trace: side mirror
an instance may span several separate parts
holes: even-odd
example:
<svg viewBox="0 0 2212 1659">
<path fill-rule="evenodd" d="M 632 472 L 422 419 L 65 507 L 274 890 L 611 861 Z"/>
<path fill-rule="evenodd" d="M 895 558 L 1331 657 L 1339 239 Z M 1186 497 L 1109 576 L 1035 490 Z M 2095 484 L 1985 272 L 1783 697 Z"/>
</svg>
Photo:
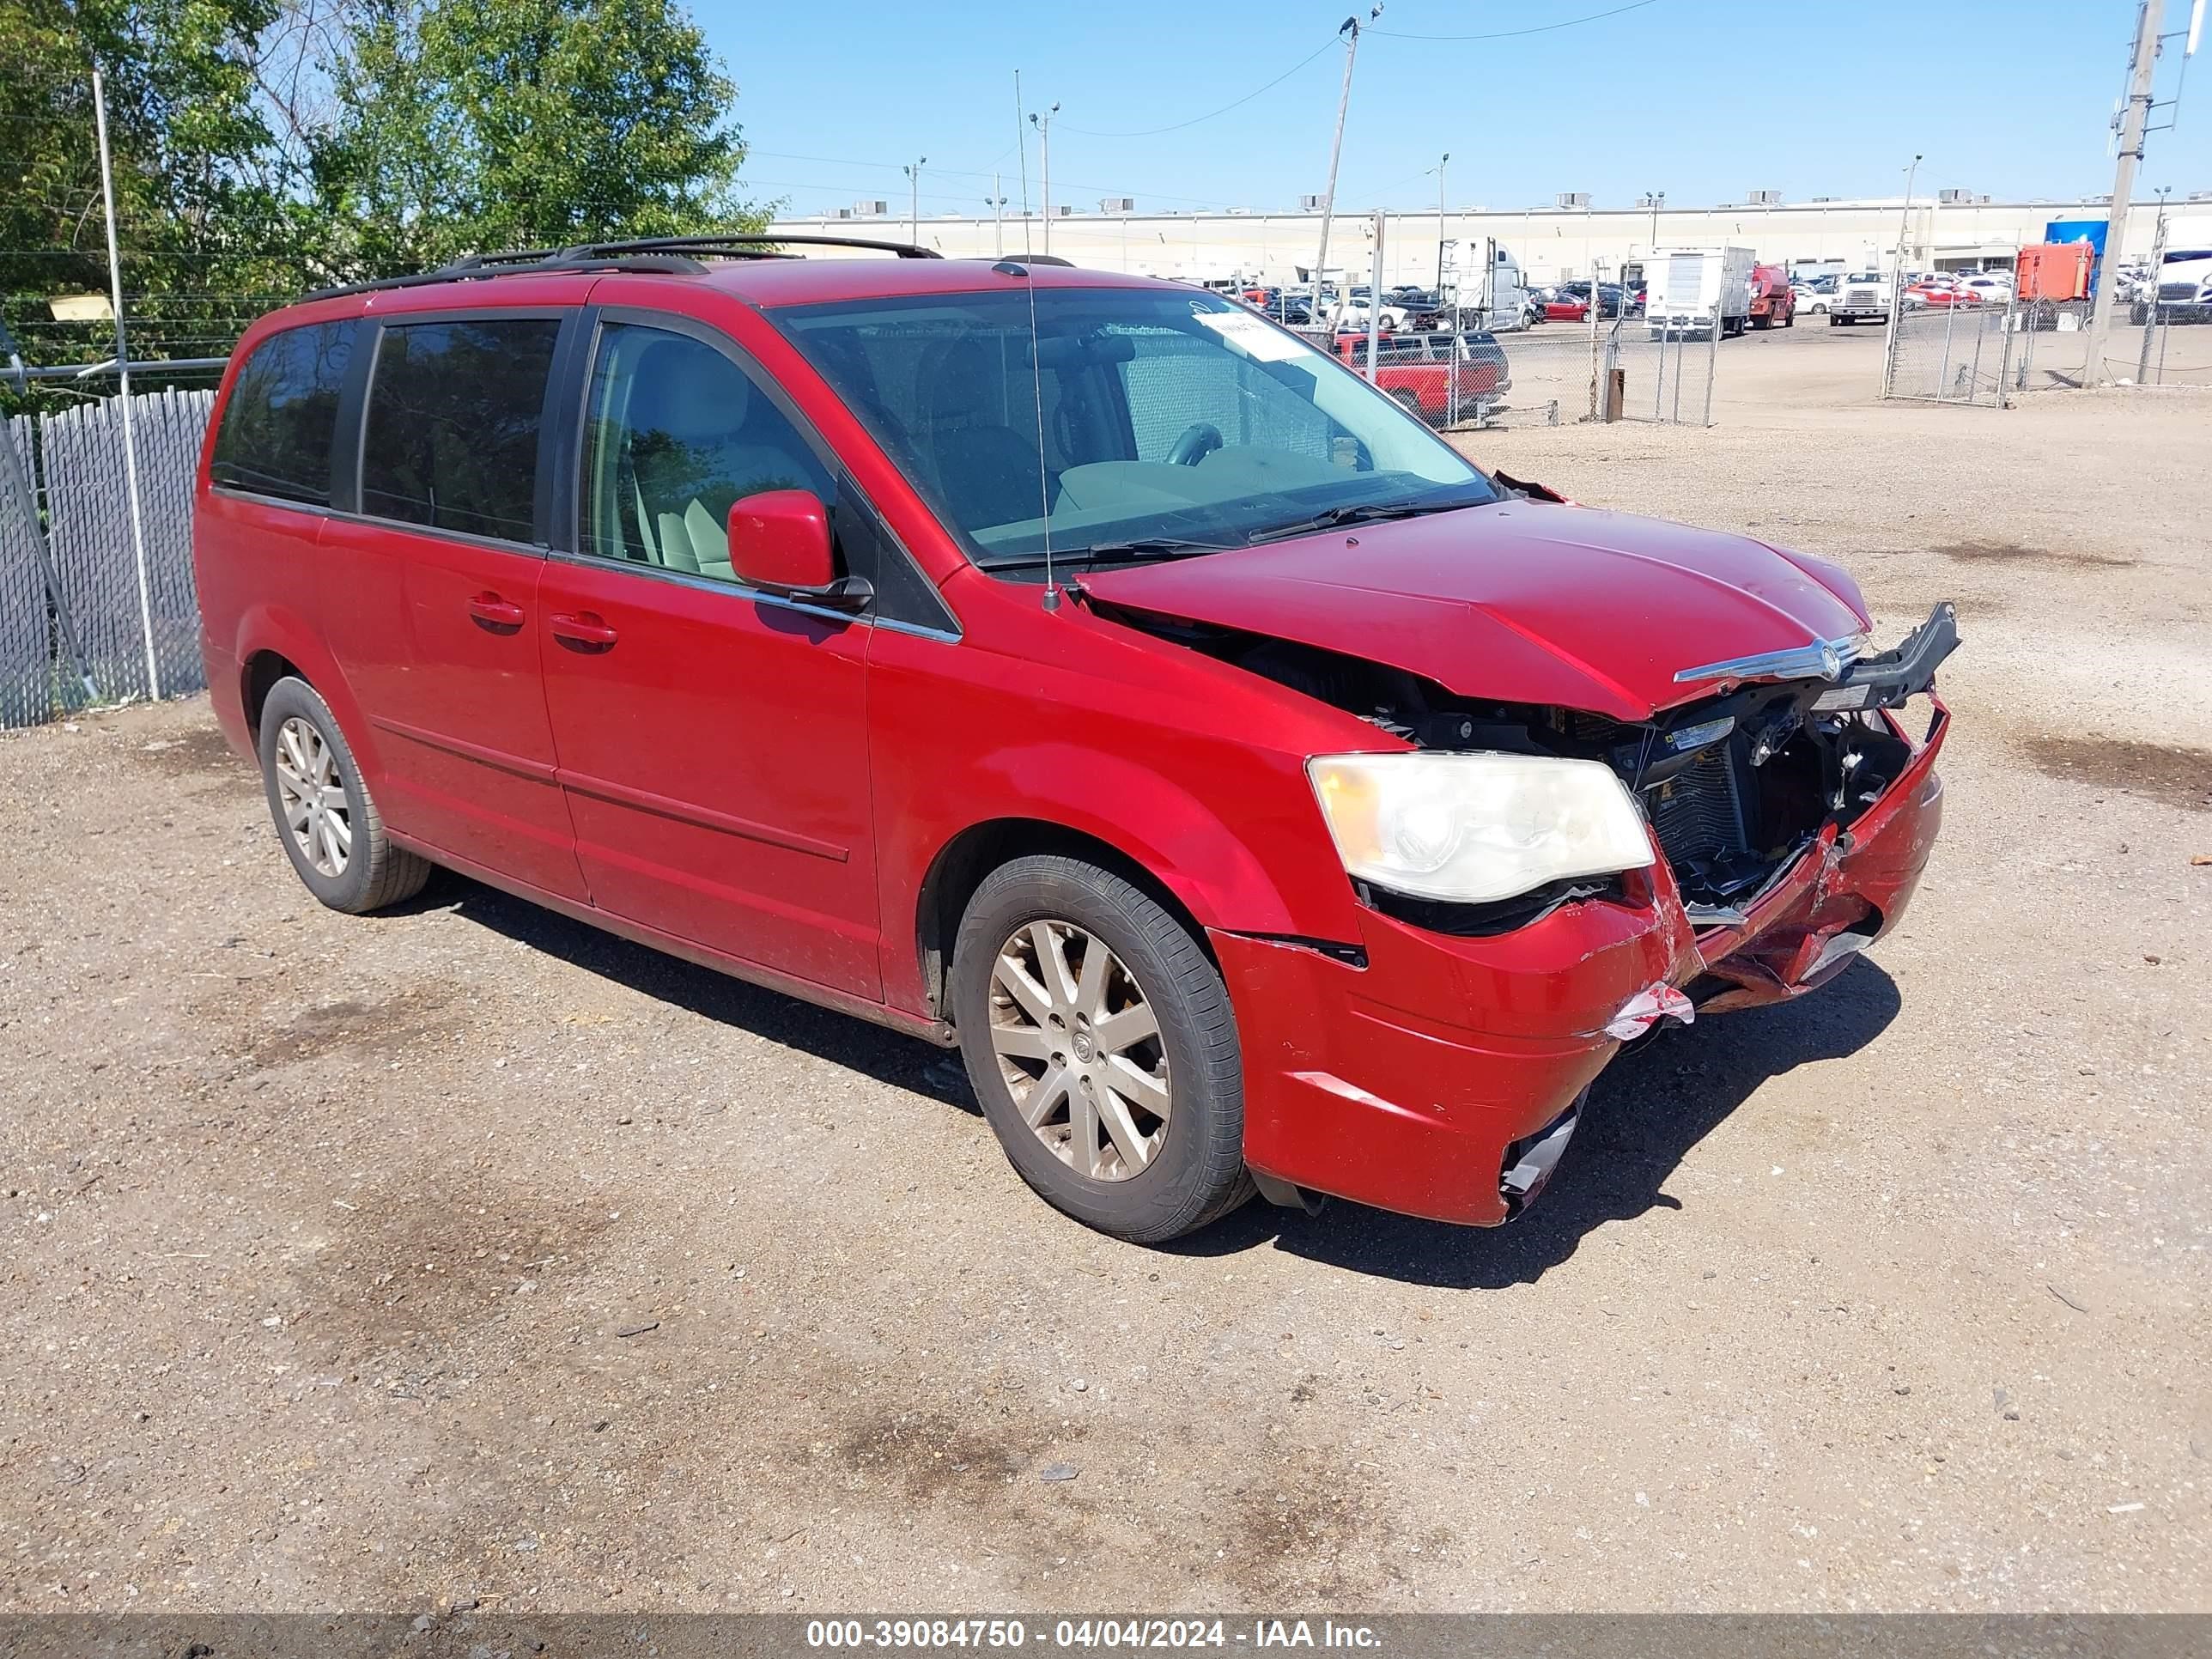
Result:
<svg viewBox="0 0 2212 1659">
<path fill-rule="evenodd" d="M 758 491 L 733 503 L 727 519 L 728 544 L 733 574 L 743 582 L 775 593 L 842 610 L 859 610 L 873 594 L 865 578 L 836 576 L 827 508 L 817 496 L 801 489 Z"/>
</svg>

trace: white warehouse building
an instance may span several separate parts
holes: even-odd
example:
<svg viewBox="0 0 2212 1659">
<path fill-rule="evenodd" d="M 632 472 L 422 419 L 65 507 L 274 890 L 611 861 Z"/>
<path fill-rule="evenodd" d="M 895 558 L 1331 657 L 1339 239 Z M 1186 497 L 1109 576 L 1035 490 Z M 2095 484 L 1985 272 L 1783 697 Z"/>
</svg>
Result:
<svg viewBox="0 0 2212 1659">
<path fill-rule="evenodd" d="M 2017 247 L 2042 240 L 2049 222 L 2106 219 L 2109 206 L 2100 200 L 1996 201 L 1960 190 L 1904 198 L 1784 202 L 1775 199 L 1703 208 L 1591 205 L 1586 198 L 1564 195 L 1554 206 L 1498 211 L 1479 206 L 1383 214 L 1382 283 L 1432 285 L 1439 279 L 1439 240 L 1448 273 L 1468 259 L 1479 271 L 1487 241 L 1511 254 L 1532 285 L 1611 275 L 1649 258 L 1656 247 L 1750 246 L 1761 260 L 1796 269 L 1889 266 L 1902 234 L 1907 270 L 1969 270 L 2009 264 Z M 1306 280 L 1318 252 L 1322 217 L 1317 210 L 1139 212 L 1130 198 L 1082 207 L 1055 205 L 1048 222 L 1042 212 L 977 217 L 923 214 L 916 225 L 889 202 L 868 201 L 830 214 L 779 217 L 772 232 L 908 240 L 910 226 L 921 244 L 952 258 L 1048 252 L 1079 265 L 1195 282 L 1232 277 L 1285 285 Z M 1332 221 L 1328 259 L 1330 275 L 1364 283 L 1371 271 L 1375 215 L 1340 210 Z M 2155 203 L 2131 205 L 2123 258 L 2146 258 L 2152 242 Z M 2212 215 L 2211 191 L 2172 204 L 2174 216 Z"/>
</svg>

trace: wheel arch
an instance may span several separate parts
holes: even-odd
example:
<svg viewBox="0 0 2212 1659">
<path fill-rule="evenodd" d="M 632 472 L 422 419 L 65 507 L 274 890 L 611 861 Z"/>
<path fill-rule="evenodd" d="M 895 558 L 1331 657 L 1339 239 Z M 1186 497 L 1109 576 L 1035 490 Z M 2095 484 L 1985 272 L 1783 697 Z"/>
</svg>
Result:
<svg viewBox="0 0 2212 1659">
<path fill-rule="evenodd" d="M 949 1022 L 953 1018 L 947 993 L 951 949 L 969 900 L 991 872 L 1019 858 L 1055 854 L 1090 862 L 1127 881 L 1151 897 L 1188 930 L 1200 948 L 1218 966 L 1206 929 L 1181 893 L 1133 853 L 1090 831 L 1048 819 L 1008 816 L 981 821 L 964 828 L 940 848 L 927 867 L 917 892 L 914 937 L 928 1012 Z"/>
<path fill-rule="evenodd" d="M 260 708 L 276 681 L 289 675 L 304 680 L 330 708 L 360 766 L 372 776 L 381 775 L 380 756 L 365 714 L 354 698 L 344 675 L 314 629 L 295 612 L 279 606 L 255 606 L 240 618 L 233 640 L 244 725 L 249 742 L 258 744 Z"/>
</svg>

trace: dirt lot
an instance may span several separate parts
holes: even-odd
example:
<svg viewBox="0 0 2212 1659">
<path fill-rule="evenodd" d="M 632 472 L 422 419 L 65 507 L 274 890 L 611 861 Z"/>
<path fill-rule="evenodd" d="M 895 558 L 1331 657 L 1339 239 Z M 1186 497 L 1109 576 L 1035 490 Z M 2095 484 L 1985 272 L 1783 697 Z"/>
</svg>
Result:
<svg viewBox="0 0 2212 1659">
<path fill-rule="evenodd" d="M 1801 1006 L 1710 1020 L 1613 1068 L 1552 1192 L 1513 1229 L 1468 1233 L 1340 1206 L 1314 1220 L 1254 1206 L 1182 1249 L 1143 1251 L 1085 1233 L 1032 1200 L 1007 1170 L 946 1055 L 634 949 L 452 878 L 392 916 L 353 921 L 319 910 L 284 867 L 254 782 L 196 702 L 92 716 L 0 741 L 0 1178 L 9 1340 L 0 1351 L 0 1595 L 10 1609 L 398 1607 L 468 1595 L 514 1611 L 580 1608 L 2196 1608 L 2212 1607 L 2212 397 L 2051 394 L 2011 413 L 1872 405 L 1879 333 L 1802 329 L 1728 346 L 1718 428 L 1571 428 L 1485 435 L 1483 457 L 1583 499 L 1743 529 L 1844 560 L 1893 637 L 1945 595 L 1961 605 L 1946 836 L 1912 915 L 1872 960 Z"/>
</svg>

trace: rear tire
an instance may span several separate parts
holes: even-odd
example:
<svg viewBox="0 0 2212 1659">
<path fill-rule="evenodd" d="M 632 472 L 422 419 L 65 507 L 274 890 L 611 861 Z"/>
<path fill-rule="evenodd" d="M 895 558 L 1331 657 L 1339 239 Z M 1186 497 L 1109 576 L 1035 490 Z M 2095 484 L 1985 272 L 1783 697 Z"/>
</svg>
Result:
<svg viewBox="0 0 2212 1659">
<path fill-rule="evenodd" d="M 1243 1159 L 1243 1107 L 1241 1060 L 1232 1008 L 1220 974 L 1194 934 L 1151 896 L 1122 878 L 1071 857 L 1041 855 L 1018 859 L 992 872 L 969 901 L 957 939 L 951 969 L 951 1002 L 968 1074 L 988 1121 L 1018 1174 L 1054 1207 L 1097 1231 L 1138 1243 L 1164 1243 L 1203 1227 L 1245 1202 L 1255 1191 Z"/>
<path fill-rule="evenodd" d="M 276 682 L 264 702 L 259 719 L 259 748 L 266 797 L 282 846 L 303 884 L 322 904 L 343 913 L 362 915 L 413 897 L 425 885 L 433 866 L 421 856 L 392 842 L 341 729 L 323 699 L 301 678 L 289 676 Z"/>
</svg>

